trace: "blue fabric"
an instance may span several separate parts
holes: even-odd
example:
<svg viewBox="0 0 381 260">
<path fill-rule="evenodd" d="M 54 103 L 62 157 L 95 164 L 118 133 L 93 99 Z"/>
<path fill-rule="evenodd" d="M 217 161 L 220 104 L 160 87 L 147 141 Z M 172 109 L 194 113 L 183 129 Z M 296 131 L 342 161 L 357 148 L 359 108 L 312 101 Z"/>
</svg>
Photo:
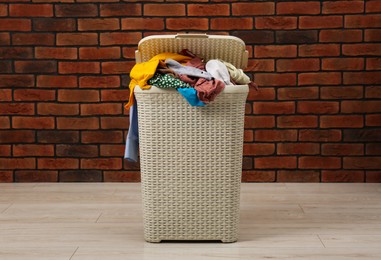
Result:
<svg viewBox="0 0 381 260">
<path fill-rule="evenodd" d="M 132 162 L 137 162 L 138 160 L 138 148 L 139 144 L 138 131 L 138 120 L 137 107 L 136 100 L 133 105 L 130 108 L 129 116 L 130 118 L 130 123 L 129 130 L 127 135 L 126 142 L 124 158 Z"/>
<path fill-rule="evenodd" d="M 177 90 L 188 102 L 190 104 L 193 106 L 205 106 L 205 103 L 199 100 L 199 99 L 197 95 L 197 91 L 193 88 L 178 88 Z"/>
</svg>

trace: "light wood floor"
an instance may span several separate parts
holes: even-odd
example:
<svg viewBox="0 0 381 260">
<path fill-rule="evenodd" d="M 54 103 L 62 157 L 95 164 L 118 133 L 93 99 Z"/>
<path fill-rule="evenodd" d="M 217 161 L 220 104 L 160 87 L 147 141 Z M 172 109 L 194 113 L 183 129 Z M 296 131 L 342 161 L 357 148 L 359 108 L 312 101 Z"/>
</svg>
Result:
<svg viewBox="0 0 381 260">
<path fill-rule="evenodd" d="M 168 242 L 153 244 L 144 241 L 143 234 L 140 183 L 41 183 L 33 184 L 20 183 L 18 184 L 0 184 L 0 260 L 20 259 L 25 260 L 76 260 L 153 259 L 157 260 L 210 259 L 313 259 L 335 260 L 348 259 L 381 259 L 381 184 L 295 183 L 266 183 L 260 184 L 242 183 L 239 241 L 233 244 L 213 243 Z"/>
</svg>

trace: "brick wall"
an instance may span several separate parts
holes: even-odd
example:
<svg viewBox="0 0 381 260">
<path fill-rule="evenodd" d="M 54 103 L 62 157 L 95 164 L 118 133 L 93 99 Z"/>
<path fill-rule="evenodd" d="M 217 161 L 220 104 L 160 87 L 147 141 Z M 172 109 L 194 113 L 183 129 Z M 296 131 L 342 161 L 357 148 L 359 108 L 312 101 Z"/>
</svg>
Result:
<svg viewBox="0 0 381 260">
<path fill-rule="evenodd" d="M 139 165 L 123 161 L 124 142 L 128 126 L 128 115 L 122 107 L 128 96 L 128 73 L 134 64 L 133 53 L 139 40 L 144 36 L 163 33 L 192 32 L 227 34 L 238 36 L 246 42 L 250 55 L 249 65 L 246 72 L 253 76 L 260 87 L 260 92 L 250 91 L 246 108 L 243 181 L 381 182 L 381 87 L 381 1 L 250 1 L 202 0 L 186 1 L 160 0 L 140 1 L 96 0 L 25 0 L 0 1 L 0 182 L 53 181 L 140 181 Z"/>
</svg>

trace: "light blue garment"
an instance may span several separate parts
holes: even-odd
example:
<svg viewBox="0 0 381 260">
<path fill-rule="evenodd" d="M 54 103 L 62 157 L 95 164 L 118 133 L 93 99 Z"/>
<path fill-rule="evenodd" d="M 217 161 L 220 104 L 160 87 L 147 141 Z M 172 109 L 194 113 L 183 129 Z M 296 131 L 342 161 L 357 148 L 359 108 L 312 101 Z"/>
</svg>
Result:
<svg viewBox="0 0 381 260">
<path fill-rule="evenodd" d="M 190 104 L 193 106 L 205 106 L 205 103 L 199 100 L 199 99 L 197 95 L 197 91 L 193 88 L 178 88 L 177 90 L 188 102 Z"/>
<path fill-rule="evenodd" d="M 132 162 L 137 162 L 138 160 L 138 148 L 139 144 L 138 131 L 138 121 L 137 106 L 136 99 L 134 103 L 130 108 L 129 114 L 130 118 L 130 123 L 129 130 L 127 135 L 126 142 L 124 158 Z"/>
</svg>

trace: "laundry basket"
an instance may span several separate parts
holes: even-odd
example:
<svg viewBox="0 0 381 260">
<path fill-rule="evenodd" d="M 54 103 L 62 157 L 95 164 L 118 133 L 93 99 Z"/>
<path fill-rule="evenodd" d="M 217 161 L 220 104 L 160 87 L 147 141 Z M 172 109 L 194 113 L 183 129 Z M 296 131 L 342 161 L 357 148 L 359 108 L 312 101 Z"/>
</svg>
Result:
<svg viewBox="0 0 381 260">
<path fill-rule="evenodd" d="M 137 101 L 138 113 L 140 156 L 143 205 L 144 237 L 147 242 L 159 242 L 163 240 L 220 240 L 224 242 L 233 242 L 237 240 L 242 159 L 245 103 L 248 92 L 248 85 L 234 86 L 225 87 L 215 100 L 204 107 L 192 107 L 175 89 L 160 89 L 153 86 L 148 90 L 143 90 L 136 86 L 134 93 Z M 229 62 L 239 68 L 247 65 L 247 53 L 244 42 L 236 37 L 228 36 L 194 35 L 166 35 L 164 36 L 149 36 L 140 41 L 136 57 L 137 62 L 145 61 L 162 52 L 178 52 L 186 48 L 207 60 L 218 58 Z"/>
</svg>

